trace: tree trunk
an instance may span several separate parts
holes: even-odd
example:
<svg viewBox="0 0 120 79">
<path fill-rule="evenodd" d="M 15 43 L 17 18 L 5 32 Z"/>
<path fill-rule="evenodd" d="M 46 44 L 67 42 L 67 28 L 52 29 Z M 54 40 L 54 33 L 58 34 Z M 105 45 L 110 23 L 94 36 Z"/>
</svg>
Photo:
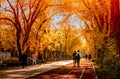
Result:
<svg viewBox="0 0 120 79">
<path fill-rule="evenodd" d="M 20 58 L 21 55 L 21 51 L 20 38 L 20 31 L 18 30 L 16 31 L 17 43 L 17 47 L 19 55 Z"/>
<path fill-rule="evenodd" d="M 119 8 L 120 10 L 119 5 L 119 0 L 111 0 L 111 28 L 112 28 L 111 32 L 111 36 L 112 36 L 116 39 L 117 47 L 117 52 L 120 56 L 120 15 Z"/>
</svg>

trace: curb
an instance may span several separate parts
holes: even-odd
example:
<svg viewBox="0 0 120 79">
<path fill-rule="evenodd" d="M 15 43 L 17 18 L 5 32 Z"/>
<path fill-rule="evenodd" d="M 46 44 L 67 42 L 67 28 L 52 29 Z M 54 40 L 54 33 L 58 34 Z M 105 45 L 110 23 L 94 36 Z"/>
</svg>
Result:
<svg viewBox="0 0 120 79">
<path fill-rule="evenodd" d="M 97 77 L 96 72 L 94 65 L 92 64 L 94 72 L 95 72 L 95 78 L 98 79 L 98 75 Z"/>
</svg>

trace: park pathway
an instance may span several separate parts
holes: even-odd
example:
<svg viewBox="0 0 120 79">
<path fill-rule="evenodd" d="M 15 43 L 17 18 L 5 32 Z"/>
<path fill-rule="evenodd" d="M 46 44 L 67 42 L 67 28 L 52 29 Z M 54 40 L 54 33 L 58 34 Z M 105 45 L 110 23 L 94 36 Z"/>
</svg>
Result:
<svg viewBox="0 0 120 79">
<path fill-rule="evenodd" d="M 97 79 L 95 74 L 94 67 L 92 63 L 92 62 L 84 60 L 81 60 L 81 65 L 79 67 L 75 66 L 73 68 L 72 63 L 65 65 L 55 69 L 45 72 L 41 74 L 37 74 L 37 75 L 26 78 L 27 79 Z"/>
<path fill-rule="evenodd" d="M 4 69 L 0 70 L 0 79 L 96 79 L 95 76 L 93 68 L 92 62 L 86 61 L 84 59 L 80 61 L 82 62 L 81 63 L 80 67 L 73 67 L 72 64 L 72 60 L 68 60 L 58 61 L 50 63 L 39 65 L 32 66 L 28 66 L 26 69 L 22 69 L 21 66 L 16 67 L 14 68 Z"/>
</svg>

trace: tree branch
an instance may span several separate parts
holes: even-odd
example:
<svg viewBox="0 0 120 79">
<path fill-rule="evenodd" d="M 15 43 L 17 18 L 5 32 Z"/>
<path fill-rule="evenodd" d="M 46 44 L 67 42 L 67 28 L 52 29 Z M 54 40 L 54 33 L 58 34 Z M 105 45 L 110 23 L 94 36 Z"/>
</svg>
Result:
<svg viewBox="0 0 120 79">
<path fill-rule="evenodd" d="M 6 18 L 0 18 L 0 20 L 7 20 L 11 22 L 15 27 L 17 30 L 18 28 L 16 24 L 12 19 Z"/>
</svg>

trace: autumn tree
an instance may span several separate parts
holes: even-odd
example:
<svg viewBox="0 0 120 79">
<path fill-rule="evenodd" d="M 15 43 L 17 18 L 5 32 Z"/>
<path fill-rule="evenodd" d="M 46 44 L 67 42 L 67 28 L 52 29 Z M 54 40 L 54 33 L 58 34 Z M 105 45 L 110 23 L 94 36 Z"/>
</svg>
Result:
<svg viewBox="0 0 120 79">
<path fill-rule="evenodd" d="M 102 43 L 102 41 L 104 38 L 109 36 L 110 32 L 110 14 L 109 16 L 110 12 L 109 14 L 110 10 L 110 7 L 106 7 L 106 6 L 110 6 L 109 1 L 103 0 L 81 0 L 77 1 L 77 0 L 72 1 L 74 0 L 69 0 L 65 2 L 66 1 L 60 0 L 63 2 L 67 4 L 65 8 L 65 10 L 69 12 L 70 14 L 74 14 L 78 16 L 77 17 L 81 20 L 84 21 L 83 24 L 84 27 L 87 28 L 86 35 L 87 33 L 91 33 L 91 37 L 92 36 L 93 36 L 93 39 L 89 40 L 89 42 L 94 40 L 94 45 L 95 43 L 94 47 L 96 51 L 97 54 L 97 50 L 100 48 L 101 50 L 102 46 L 103 41 Z M 92 34 L 94 31 L 94 35 L 92 35 Z M 99 37 L 100 39 L 100 40 L 98 39 Z M 101 42 L 98 41 L 102 40 L 101 41 Z"/>
<path fill-rule="evenodd" d="M 16 50 L 15 41 L 14 39 L 16 39 L 15 35 L 15 31 L 12 27 L 4 25 L 2 25 L 0 29 L 1 33 L 1 43 L 2 41 L 1 45 L 2 43 L 2 49 L 3 47 L 5 51 L 6 50 L 12 49 Z M 11 33 L 11 31 L 12 31 L 12 32 Z"/>
<path fill-rule="evenodd" d="M 119 54 L 119 41 L 118 43 L 119 37 L 118 38 L 119 32 L 119 22 L 120 24 L 119 19 L 119 0 L 110 0 L 112 1 L 101 0 L 95 1 L 97 3 L 95 3 L 91 0 L 88 1 L 82 0 L 87 8 L 88 12 L 88 14 L 87 12 L 89 18 L 86 19 L 85 23 L 87 27 L 88 29 L 89 27 L 89 32 L 91 32 L 90 30 L 92 26 L 93 31 L 94 30 L 95 30 L 94 34 L 96 35 L 94 36 L 98 38 L 94 38 L 96 45 L 97 43 L 98 52 L 97 50 L 98 57 L 97 62 L 96 62 L 100 69 L 98 69 L 98 75 L 101 79 L 105 78 L 106 79 L 110 79 L 110 78 L 114 79 L 115 78 L 119 78 L 119 73 L 118 75 L 119 71 L 116 69 L 120 67 L 120 63 L 118 62 L 119 60 L 117 56 L 116 55 L 118 52 Z M 113 69 L 116 73 L 112 73 Z M 95 4 L 91 5 L 93 3 Z M 108 75 L 112 74 L 111 75 L 111 76 Z M 115 67 L 116 66 L 118 67 Z"/>
<path fill-rule="evenodd" d="M 32 27 L 35 23 L 37 18 L 39 17 L 37 16 L 42 16 L 41 13 L 47 9 L 48 5 L 48 3 L 44 0 L 29 0 L 25 1 L 15 0 L 11 1 L 9 0 L 5 1 L 4 1 L 2 5 L 6 5 L 5 4 L 9 6 L 3 7 L 3 8 L 5 12 L 4 11 L 3 15 L 7 15 L 10 17 L 6 17 L 6 16 L 0 18 L 0 19 L 9 21 L 11 25 L 12 23 L 16 30 L 17 43 L 17 47 L 19 54 L 20 57 L 21 53 L 21 52 L 25 52 L 28 46 L 29 45 L 27 45 L 30 33 Z"/>
</svg>

